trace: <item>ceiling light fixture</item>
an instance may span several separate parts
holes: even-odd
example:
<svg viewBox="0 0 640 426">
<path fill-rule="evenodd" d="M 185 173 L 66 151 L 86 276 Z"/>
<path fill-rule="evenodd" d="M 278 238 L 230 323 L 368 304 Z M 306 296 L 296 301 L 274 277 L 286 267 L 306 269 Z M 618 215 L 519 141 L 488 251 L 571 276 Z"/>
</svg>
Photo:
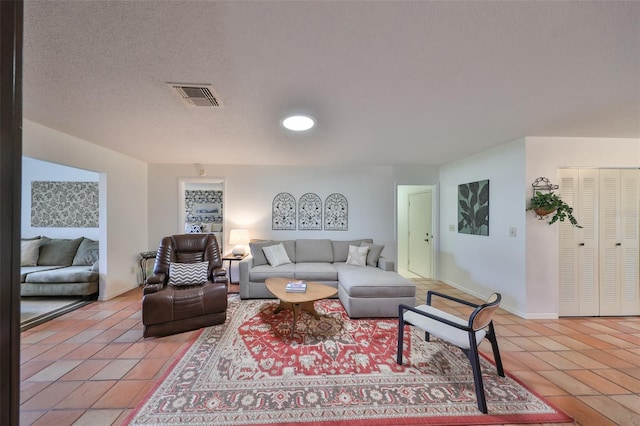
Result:
<svg viewBox="0 0 640 426">
<path fill-rule="evenodd" d="M 304 115 L 292 115 L 287 117 L 282 121 L 282 125 L 287 129 L 293 131 L 305 131 L 310 129 L 315 126 L 315 121 L 312 117 Z"/>
</svg>

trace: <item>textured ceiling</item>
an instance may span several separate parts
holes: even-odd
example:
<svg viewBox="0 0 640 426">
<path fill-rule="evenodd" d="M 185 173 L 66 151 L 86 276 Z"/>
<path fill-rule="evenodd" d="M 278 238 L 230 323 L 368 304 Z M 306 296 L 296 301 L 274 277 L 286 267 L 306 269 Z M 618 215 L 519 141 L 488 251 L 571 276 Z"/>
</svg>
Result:
<svg viewBox="0 0 640 426">
<path fill-rule="evenodd" d="M 24 118 L 152 163 L 439 165 L 524 136 L 640 137 L 640 2 L 576 2 L 274 1 L 26 1 L 24 16 Z M 166 87 L 166 82 L 212 84 L 224 105 L 218 109 L 189 108 Z M 308 113 L 317 119 L 317 128 L 305 134 L 291 134 L 280 127 L 280 119 L 291 111 Z"/>
</svg>

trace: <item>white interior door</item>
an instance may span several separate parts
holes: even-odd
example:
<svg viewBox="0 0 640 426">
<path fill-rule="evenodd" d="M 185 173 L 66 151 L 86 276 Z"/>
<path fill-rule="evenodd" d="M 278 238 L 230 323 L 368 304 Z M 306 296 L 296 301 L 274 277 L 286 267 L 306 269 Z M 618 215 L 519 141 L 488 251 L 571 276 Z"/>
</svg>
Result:
<svg viewBox="0 0 640 426">
<path fill-rule="evenodd" d="M 409 194 L 409 234 L 408 267 L 409 271 L 424 278 L 433 278 L 433 249 L 434 239 L 432 231 L 432 190 Z"/>
</svg>

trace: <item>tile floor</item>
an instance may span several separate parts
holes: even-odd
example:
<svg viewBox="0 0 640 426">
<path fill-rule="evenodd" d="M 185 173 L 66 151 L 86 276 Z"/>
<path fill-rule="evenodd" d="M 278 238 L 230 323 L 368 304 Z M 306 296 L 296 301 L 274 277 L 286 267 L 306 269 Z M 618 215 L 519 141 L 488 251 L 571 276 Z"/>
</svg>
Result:
<svg viewBox="0 0 640 426">
<path fill-rule="evenodd" d="M 21 425 L 119 425 L 155 386 L 163 375 L 180 356 L 198 333 L 190 332 L 168 337 L 143 339 L 140 307 L 141 289 L 135 289 L 110 301 L 96 302 L 29 330 L 21 333 Z M 555 320 L 525 320 L 501 310 L 495 319 L 499 343 L 505 369 L 573 417 L 578 425 L 640 425 L 640 317 L 602 318 L 566 318 Z M 424 301 L 427 289 L 435 289 L 451 294 L 469 298 L 463 293 L 444 284 L 427 280 L 417 280 L 419 301 Z M 481 349 L 488 355 L 492 350 L 483 343 Z M 455 312 L 449 303 L 440 306 Z"/>
</svg>

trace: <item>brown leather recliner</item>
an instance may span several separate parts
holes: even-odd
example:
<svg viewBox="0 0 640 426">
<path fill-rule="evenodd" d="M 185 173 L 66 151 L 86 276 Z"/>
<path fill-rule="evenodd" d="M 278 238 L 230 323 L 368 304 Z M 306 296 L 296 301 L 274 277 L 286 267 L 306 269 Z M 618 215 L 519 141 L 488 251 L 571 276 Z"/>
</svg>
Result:
<svg viewBox="0 0 640 426">
<path fill-rule="evenodd" d="M 142 319 L 144 327 L 144 337 L 155 336 L 159 337 L 196 329 L 225 322 L 227 305 L 227 280 L 226 271 L 222 266 L 222 261 L 216 238 L 213 234 L 184 234 L 165 237 L 161 240 L 156 257 L 153 273 L 147 280 L 143 289 L 142 312 Z M 169 284 L 170 263 L 193 263 L 208 261 L 208 280 L 205 284 L 173 286 Z"/>
</svg>

